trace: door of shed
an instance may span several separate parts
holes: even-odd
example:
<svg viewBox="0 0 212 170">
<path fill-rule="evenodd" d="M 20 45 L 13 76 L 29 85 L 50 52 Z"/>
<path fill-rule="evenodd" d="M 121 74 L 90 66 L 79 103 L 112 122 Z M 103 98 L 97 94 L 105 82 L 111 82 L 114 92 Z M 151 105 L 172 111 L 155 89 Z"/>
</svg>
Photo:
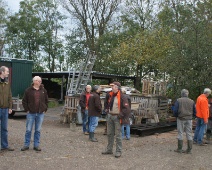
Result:
<svg viewBox="0 0 212 170">
<path fill-rule="evenodd" d="M 2 58 L 0 58 L 0 66 L 6 66 L 9 68 L 10 72 L 10 80 L 11 84 L 12 94 L 13 97 L 17 97 L 18 96 L 22 98 L 23 95 L 26 88 L 27 88 L 31 85 L 32 79 L 32 73 L 33 61 L 29 60 L 20 59 Z"/>
</svg>

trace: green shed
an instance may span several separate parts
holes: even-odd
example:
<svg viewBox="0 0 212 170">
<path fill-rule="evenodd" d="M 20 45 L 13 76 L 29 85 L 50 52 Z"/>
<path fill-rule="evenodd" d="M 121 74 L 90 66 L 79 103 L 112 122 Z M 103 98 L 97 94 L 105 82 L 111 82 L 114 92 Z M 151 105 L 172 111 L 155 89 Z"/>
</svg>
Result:
<svg viewBox="0 0 212 170">
<path fill-rule="evenodd" d="M 29 87 L 32 81 L 32 73 L 33 61 L 31 60 L 20 59 L 8 58 L 0 58 L 0 66 L 4 66 L 8 67 L 10 72 L 9 79 L 11 83 L 12 96 L 15 97 L 19 96 L 21 99 L 23 95 L 25 90 L 25 89 Z"/>
</svg>

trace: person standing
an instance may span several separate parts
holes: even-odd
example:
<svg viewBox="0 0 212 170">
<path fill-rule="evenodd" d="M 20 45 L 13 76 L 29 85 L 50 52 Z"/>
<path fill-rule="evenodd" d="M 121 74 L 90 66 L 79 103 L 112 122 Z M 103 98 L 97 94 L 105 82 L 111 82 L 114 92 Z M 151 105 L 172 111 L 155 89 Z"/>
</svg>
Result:
<svg viewBox="0 0 212 170">
<path fill-rule="evenodd" d="M 8 113 L 11 114 L 12 112 L 12 95 L 9 80 L 8 81 L 9 69 L 5 66 L 1 66 L 0 69 L 0 117 L 1 133 L 0 140 L 1 138 L 1 143 L 0 147 L 2 151 L 14 151 L 14 149 L 8 146 Z"/>
<path fill-rule="evenodd" d="M 211 97 L 208 101 L 209 105 L 209 117 L 208 121 L 206 134 L 207 144 L 210 144 L 210 139 L 212 135 L 212 99 Z"/>
<path fill-rule="evenodd" d="M 102 112 L 102 106 L 100 97 L 101 87 L 96 85 L 96 86 L 93 87 L 93 91 L 90 96 L 90 98 L 88 104 L 89 108 L 88 106 L 89 123 L 89 137 L 90 141 L 94 142 L 98 142 L 98 141 L 95 137 L 94 139 L 94 134 L 95 130 L 98 125 L 98 117 L 100 117 Z"/>
<path fill-rule="evenodd" d="M 21 149 L 21 151 L 25 151 L 29 149 L 31 136 L 33 125 L 35 122 L 34 141 L 34 145 L 33 149 L 36 151 L 41 151 L 40 144 L 40 134 L 42 123 L 44 119 L 44 114 L 47 110 L 48 106 L 48 97 L 47 92 L 43 85 L 41 84 L 42 82 L 41 77 L 37 76 L 36 75 L 33 79 L 33 83 L 32 86 L 26 89 L 23 97 L 22 102 L 24 108 L 27 113 L 26 127 L 25 140 L 24 145 Z"/>
<path fill-rule="evenodd" d="M 130 124 L 129 117 L 128 119 L 124 119 L 122 120 L 121 118 L 121 123 L 122 135 L 122 139 L 124 139 L 125 137 L 125 129 L 126 127 L 126 140 L 130 140 Z M 129 104 L 130 109 L 131 111 L 131 99 L 129 95 L 127 95 L 125 89 L 122 89 L 123 96 L 124 94 L 127 99 Z"/>
<path fill-rule="evenodd" d="M 116 137 L 116 150 L 115 157 L 118 158 L 121 156 L 122 152 L 122 142 L 121 125 L 120 120 L 129 119 L 130 109 L 128 101 L 126 97 L 126 96 L 123 95 L 121 91 L 121 84 L 118 82 L 112 82 L 114 83 L 110 84 L 112 87 L 112 92 L 110 92 L 110 96 L 108 101 L 105 102 L 108 102 L 109 107 L 107 125 L 107 130 L 108 144 L 106 149 L 101 153 L 104 154 L 113 154 L 113 148 L 114 138 L 114 134 Z"/>
<path fill-rule="evenodd" d="M 196 113 L 195 102 L 189 98 L 188 99 L 189 91 L 185 89 L 184 88 L 181 92 L 181 98 L 178 98 L 174 106 L 174 116 L 177 117 L 177 121 L 178 139 L 178 148 L 175 150 L 173 151 L 180 153 L 184 152 L 182 149 L 183 147 L 183 132 L 185 131 L 187 139 L 187 149 L 185 152 L 185 153 L 189 153 L 190 155 L 192 148 L 192 142 L 193 144 L 192 137 L 192 117 L 196 115 Z"/>
<path fill-rule="evenodd" d="M 202 94 L 197 98 L 196 107 L 196 112 L 197 110 L 196 117 L 197 117 L 195 133 L 194 135 L 193 142 L 195 144 L 197 143 L 198 145 L 203 146 L 208 145 L 203 143 L 203 138 L 206 126 L 208 122 L 209 114 L 209 108 L 208 101 L 207 97 L 211 94 L 211 90 L 209 88 L 205 88 L 203 94 Z"/>
<path fill-rule="evenodd" d="M 88 102 L 90 97 L 91 87 L 90 85 L 87 85 L 85 91 L 86 92 L 84 92 L 80 95 L 80 99 L 79 104 L 81 108 L 81 111 L 83 119 L 83 124 L 82 122 L 83 129 L 83 133 L 86 135 L 90 134 L 89 133 L 89 126 L 88 111 Z"/>
</svg>

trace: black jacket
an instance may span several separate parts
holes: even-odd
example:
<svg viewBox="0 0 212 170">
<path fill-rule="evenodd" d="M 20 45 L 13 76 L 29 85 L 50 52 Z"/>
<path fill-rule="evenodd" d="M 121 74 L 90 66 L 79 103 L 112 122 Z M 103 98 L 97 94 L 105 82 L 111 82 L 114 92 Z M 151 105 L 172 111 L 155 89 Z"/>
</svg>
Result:
<svg viewBox="0 0 212 170">
<path fill-rule="evenodd" d="M 98 93 L 94 92 L 92 93 L 91 93 L 88 103 L 88 115 L 91 116 L 97 116 L 97 117 L 101 116 L 102 110 L 102 106 L 100 96 Z"/>
<path fill-rule="evenodd" d="M 39 108 L 35 108 L 35 90 L 37 90 L 33 88 L 33 86 L 30 87 L 25 90 L 24 96 L 22 100 L 22 103 L 24 108 L 26 112 L 35 113 L 36 113 L 38 109 L 40 114 L 41 113 L 42 113 L 47 111 L 48 105 L 48 97 L 46 89 L 45 89 L 42 84 L 39 89 L 40 95 L 39 104 Z"/>
</svg>

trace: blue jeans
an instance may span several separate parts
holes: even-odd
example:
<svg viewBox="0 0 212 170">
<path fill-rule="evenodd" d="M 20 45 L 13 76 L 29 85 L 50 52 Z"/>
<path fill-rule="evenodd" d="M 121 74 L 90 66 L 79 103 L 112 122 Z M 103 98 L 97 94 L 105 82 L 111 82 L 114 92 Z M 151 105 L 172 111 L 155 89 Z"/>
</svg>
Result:
<svg viewBox="0 0 212 170">
<path fill-rule="evenodd" d="M 8 132 L 7 128 L 8 124 L 8 108 L 0 108 L 0 117 L 1 133 L 1 138 L 0 136 L 1 142 L 1 146 L 0 148 L 8 148 Z"/>
<path fill-rule="evenodd" d="M 90 119 L 89 126 L 89 132 L 94 132 L 96 128 L 98 125 L 98 120 L 99 118 L 95 116 L 90 116 L 89 119 Z"/>
<path fill-rule="evenodd" d="M 28 113 L 27 116 L 26 126 L 25 141 L 24 145 L 28 147 L 29 147 L 30 143 L 32 129 L 33 127 L 34 122 L 35 124 L 34 141 L 34 147 L 38 147 L 40 143 L 40 132 L 43 120 L 44 120 L 44 113 Z"/>
<path fill-rule="evenodd" d="M 85 113 L 83 115 L 83 125 L 82 123 L 83 127 L 83 132 L 89 132 L 89 122 L 88 114 L 88 110 L 85 110 Z M 86 127 L 87 125 L 88 127 Z"/>
<path fill-rule="evenodd" d="M 205 122 L 204 124 L 204 119 L 200 118 L 197 118 L 196 127 L 194 136 L 193 140 L 199 144 L 202 144 L 203 142 L 203 138 L 206 126 Z"/>
<path fill-rule="evenodd" d="M 128 124 L 123 124 L 121 128 L 122 130 L 122 139 L 124 139 L 125 135 L 124 127 L 125 129 L 126 127 L 126 138 L 129 139 L 130 139 L 130 125 Z"/>
</svg>

